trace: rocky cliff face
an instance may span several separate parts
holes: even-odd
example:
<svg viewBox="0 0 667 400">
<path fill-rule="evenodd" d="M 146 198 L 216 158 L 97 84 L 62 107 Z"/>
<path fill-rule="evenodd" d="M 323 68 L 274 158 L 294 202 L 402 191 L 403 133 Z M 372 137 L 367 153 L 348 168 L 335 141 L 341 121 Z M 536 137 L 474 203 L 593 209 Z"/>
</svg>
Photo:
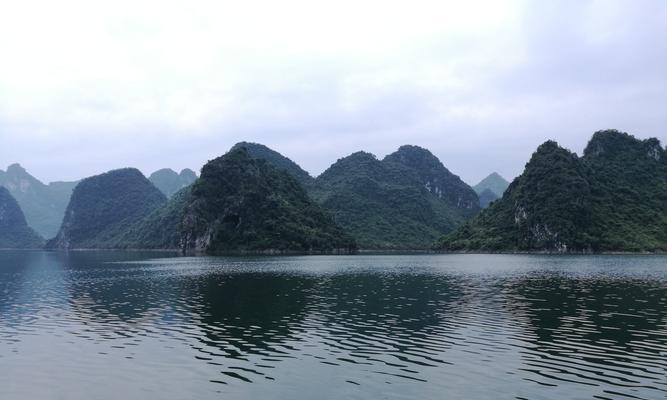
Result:
<svg viewBox="0 0 667 400">
<path fill-rule="evenodd" d="M 42 246 L 44 242 L 42 238 L 33 230 L 28 225 L 19 205 L 6 188 L 0 186 L 0 249 L 11 248 L 38 248 Z"/>
</svg>

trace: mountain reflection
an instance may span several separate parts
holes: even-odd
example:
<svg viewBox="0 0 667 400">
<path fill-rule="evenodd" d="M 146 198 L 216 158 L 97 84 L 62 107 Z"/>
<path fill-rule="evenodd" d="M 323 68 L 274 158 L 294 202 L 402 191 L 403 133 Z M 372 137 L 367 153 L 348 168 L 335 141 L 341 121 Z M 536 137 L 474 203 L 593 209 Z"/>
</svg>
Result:
<svg viewBox="0 0 667 400">
<path fill-rule="evenodd" d="M 664 376 L 665 371 L 664 350 L 667 345 L 667 339 L 664 334 L 666 308 L 665 303 L 666 286 L 662 281 L 620 277 L 612 279 L 567 276 L 548 274 L 512 281 L 505 286 L 511 312 L 528 334 L 523 338 L 531 344 L 528 351 L 523 351 L 525 370 L 536 374 L 536 380 L 546 384 L 561 381 L 578 382 L 597 386 L 604 383 L 616 384 L 633 393 L 647 389 L 657 390 L 667 393 L 664 388 L 646 381 L 652 379 L 656 371 Z"/>
</svg>

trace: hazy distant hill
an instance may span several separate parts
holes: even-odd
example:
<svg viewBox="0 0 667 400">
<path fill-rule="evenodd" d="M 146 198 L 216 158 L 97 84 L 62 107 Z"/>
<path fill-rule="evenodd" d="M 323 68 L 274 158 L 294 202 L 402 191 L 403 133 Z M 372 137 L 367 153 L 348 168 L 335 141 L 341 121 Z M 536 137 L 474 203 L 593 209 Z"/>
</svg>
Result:
<svg viewBox="0 0 667 400">
<path fill-rule="evenodd" d="M 622 132 L 610 130 L 595 132 L 581 158 L 551 141 L 540 146 L 526 165 L 523 174 L 514 180 L 503 197 L 472 220 L 441 241 L 439 247 L 446 250 L 512 251 L 518 250 L 573 251 L 667 251 L 667 153 L 656 138 L 641 140 Z"/>
<path fill-rule="evenodd" d="M 44 243 L 43 239 L 33 230 L 29 227 L 17 201 L 12 196 L 8 190 L 4 187 L 0 187 L 0 249 L 13 248 L 40 248 Z"/>
<path fill-rule="evenodd" d="M 154 172 L 150 175 L 149 180 L 163 193 L 168 197 L 172 196 L 177 192 L 193 183 L 197 178 L 195 172 L 190 169 L 183 169 L 180 173 L 176 173 L 173 169 L 165 168 Z"/>
<path fill-rule="evenodd" d="M 415 146 L 404 146 L 381 161 L 370 153 L 358 152 L 339 160 L 316 178 L 310 194 L 331 213 L 336 221 L 355 237 L 361 248 L 378 249 L 409 249 L 428 248 L 435 239 L 459 225 L 468 217 L 477 213 L 480 209 L 477 196 L 471 188 L 446 169 L 438 159 L 426 150 Z"/>
<path fill-rule="evenodd" d="M 135 168 L 127 168 L 112 171 L 82 180 L 74 190 L 66 210 L 63 222 L 56 238 L 49 241 L 46 245 L 51 248 L 103 248 L 108 247 L 109 241 L 125 230 L 131 225 L 151 212 L 166 202 L 166 197 Z"/>
<path fill-rule="evenodd" d="M 473 188 L 479 196 L 486 188 L 496 195 L 497 199 L 498 198 L 502 197 L 504 192 L 507 188 L 510 183 L 497 173 L 493 172 L 477 184 Z"/>
<path fill-rule="evenodd" d="M 311 200 L 299 182 L 287 173 L 264 160 L 252 157 L 245 147 L 236 147 L 228 153 L 207 163 L 202 169 L 201 177 L 191 186 L 180 191 L 164 206 L 156 210 L 143 220 L 130 228 L 117 242 L 118 247 L 176 248 L 214 253 L 271 251 L 326 252 L 335 250 L 350 251 L 355 248 L 354 240 L 341 229 L 321 207 Z"/>
<path fill-rule="evenodd" d="M 496 193 L 487 188 L 482 191 L 479 195 L 479 200 L 481 208 L 485 208 L 489 206 L 491 202 L 492 202 L 500 198 Z"/>
<path fill-rule="evenodd" d="M 32 176 L 18 164 L 11 164 L 6 171 L 0 170 L 0 186 L 6 187 L 19 204 L 29 225 L 42 236 L 48 238 L 55 236 L 61 224 L 71 193 L 77 182 L 54 182 L 46 185 Z"/>
</svg>

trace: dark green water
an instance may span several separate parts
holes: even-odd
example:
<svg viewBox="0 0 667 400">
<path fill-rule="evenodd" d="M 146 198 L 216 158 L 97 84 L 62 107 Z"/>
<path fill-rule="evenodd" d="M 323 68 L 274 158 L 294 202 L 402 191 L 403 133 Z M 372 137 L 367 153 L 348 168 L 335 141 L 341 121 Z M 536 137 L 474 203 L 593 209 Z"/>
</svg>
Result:
<svg viewBox="0 0 667 400">
<path fill-rule="evenodd" d="M 0 252 L 0 399 L 363 399 L 490 399 L 667 399 L 667 256 L 595 256 L 587 257 L 439 255 L 255 258 L 157 258 L 165 255 L 133 253 L 88 253 Z"/>
</svg>

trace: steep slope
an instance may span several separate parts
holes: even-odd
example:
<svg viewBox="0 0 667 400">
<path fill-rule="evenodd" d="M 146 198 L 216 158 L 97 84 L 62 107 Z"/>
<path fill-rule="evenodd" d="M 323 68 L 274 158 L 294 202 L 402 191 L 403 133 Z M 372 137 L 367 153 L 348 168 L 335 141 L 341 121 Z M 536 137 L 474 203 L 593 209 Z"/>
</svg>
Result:
<svg viewBox="0 0 667 400">
<path fill-rule="evenodd" d="M 236 150 L 242 148 L 244 148 L 252 158 L 264 160 L 271 165 L 286 172 L 302 184 L 302 185 L 307 186 L 312 183 L 313 179 L 310 175 L 297 164 L 290 159 L 275 151 L 261 144 L 246 142 L 240 142 L 233 146 L 231 150 Z"/>
<path fill-rule="evenodd" d="M 192 199 L 188 205 L 183 221 L 183 242 L 186 249 L 205 250 L 211 253 L 233 251 L 253 251 L 271 249 L 282 251 L 328 251 L 336 249 L 348 250 L 354 247 L 354 241 L 344 233 L 318 205 L 311 201 L 302 186 L 286 172 L 282 171 L 263 161 L 253 158 L 246 149 L 235 149 L 203 166 L 201 177 L 192 188 Z"/>
<path fill-rule="evenodd" d="M 470 190 L 471 195 L 470 202 L 460 201 L 457 194 L 449 198 L 449 192 L 438 174 L 442 172 L 432 160 L 414 160 L 402 154 L 395 154 L 382 161 L 377 160 L 371 153 L 357 152 L 338 161 L 317 178 L 310 192 L 312 197 L 333 215 L 335 220 L 356 238 L 360 247 L 370 249 L 413 249 L 428 248 L 434 239 L 460 225 L 471 209 L 466 206 L 478 207 L 475 193 Z M 463 205 L 463 208 L 457 208 L 451 203 Z M 417 152 L 430 158 L 430 153 Z M 424 164 L 432 168 L 419 168 Z"/>
<path fill-rule="evenodd" d="M 485 190 L 489 190 L 496 195 L 497 199 L 503 196 L 503 194 L 509 185 L 509 182 L 497 173 L 493 172 L 473 187 L 477 194 L 481 194 Z"/>
<path fill-rule="evenodd" d="M 42 246 L 44 242 L 42 238 L 33 230 L 29 227 L 17 201 L 13 198 L 8 190 L 4 187 L 0 187 L 0 249 L 13 248 L 38 248 Z"/>
<path fill-rule="evenodd" d="M 75 188 L 65 214 L 62 225 L 56 237 L 48 242 L 47 247 L 68 249 L 73 248 L 103 248 L 110 247 L 112 240 L 129 226 L 138 220 L 144 217 L 166 202 L 165 196 L 135 168 L 127 168 L 112 171 L 82 180 Z"/>
<path fill-rule="evenodd" d="M 551 142 L 541 145 L 526 166 L 524 173 L 513 181 L 503 197 L 471 221 L 441 240 L 438 247 L 447 250 L 517 251 L 667 251 L 667 156 L 657 139 L 639 140 L 625 133 L 611 130 L 595 133 L 581 158 Z"/>
<path fill-rule="evenodd" d="M 263 252 L 311 252 L 352 251 L 355 247 L 354 240 L 348 235 L 315 203 L 310 199 L 300 183 L 286 172 L 277 168 L 265 161 L 252 157 L 245 148 L 239 147 L 206 164 L 199 179 L 190 187 L 184 189 L 173 197 L 171 201 L 128 230 L 126 234 L 117 240 L 117 247 L 174 248 L 212 253 Z"/>
<path fill-rule="evenodd" d="M 476 215 L 480 210 L 478 197 L 472 188 L 465 183 L 457 176 L 453 174 L 442 164 L 440 160 L 427 150 L 418 146 L 406 145 L 400 147 L 397 151 L 385 157 L 384 163 L 396 162 L 414 170 L 421 184 L 432 194 L 445 201 L 452 207 L 467 217 Z"/>
<path fill-rule="evenodd" d="M 29 225 L 44 237 L 53 237 L 57 232 L 63 217 L 73 189 L 77 182 L 56 182 L 46 185 L 31 175 L 22 167 L 18 164 L 13 164 L 8 167 L 6 172 L 0 171 L 0 186 L 6 187 L 22 208 Z"/>
<path fill-rule="evenodd" d="M 482 191 L 479 195 L 479 200 L 481 208 L 485 208 L 489 206 L 491 202 L 496 201 L 499 197 L 494 192 L 487 188 Z"/>
<path fill-rule="evenodd" d="M 183 169 L 180 173 L 176 173 L 173 169 L 165 168 L 154 172 L 150 175 L 149 180 L 164 194 L 169 198 L 182 189 L 192 184 L 197 178 L 195 172 L 189 169 Z"/>
</svg>

